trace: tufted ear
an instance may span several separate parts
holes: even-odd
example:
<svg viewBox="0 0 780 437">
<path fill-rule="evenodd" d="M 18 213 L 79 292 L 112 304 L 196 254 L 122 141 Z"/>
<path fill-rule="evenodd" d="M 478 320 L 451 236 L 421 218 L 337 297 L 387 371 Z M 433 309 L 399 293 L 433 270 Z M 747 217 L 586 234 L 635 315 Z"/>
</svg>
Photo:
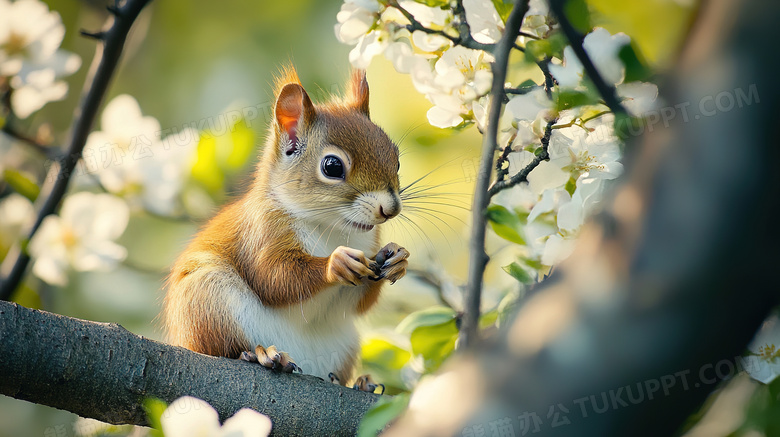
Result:
<svg viewBox="0 0 780 437">
<path fill-rule="evenodd" d="M 274 111 L 276 122 L 281 132 L 286 133 L 290 141 L 282 145 L 284 154 L 288 156 L 299 153 L 302 149 L 301 132 L 312 124 L 316 115 L 312 102 L 302 86 L 298 83 L 288 83 L 282 87 L 277 98 Z"/>
<path fill-rule="evenodd" d="M 369 89 L 364 70 L 353 70 L 347 89 L 347 101 L 350 106 L 368 116 L 369 116 Z"/>
</svg>

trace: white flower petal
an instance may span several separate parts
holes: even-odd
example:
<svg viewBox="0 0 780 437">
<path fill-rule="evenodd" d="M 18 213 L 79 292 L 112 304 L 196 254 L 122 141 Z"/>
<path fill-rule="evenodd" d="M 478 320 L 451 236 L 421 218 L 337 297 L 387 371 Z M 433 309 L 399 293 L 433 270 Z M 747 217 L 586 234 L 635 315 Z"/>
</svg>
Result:
<svg viewBox="0 0 780 437">
<path fill-rule="evenodd" d="M 188 396 L 184 396 L 174 401 L 163 413 L 161 417 L 161 422 L 162 430 L 166 437 L 214 437 L 219 435 L 219 418 L 217 412 L 209 404 L 202 400 Z"/>
<path fill-rule="evenodd" d="M 81 240 L 81 244 L 75 247 L 72 252 L 72 263 L 75 270 L 84 272 L 89 271 L 108 271 L 115 267 L 120 262 L 126 258 L 127 254 L 127 249 L 116 243 L 107 240 L 89 239 L 90 238 Z"/>
<path fill-rule="evenodd" d="M 67 266 L 57 258 L 51 257 L 43 257 L 35 260 L 32 269 L 32 273 L 50 285 L 63 287 L 63 286 L 67 285 L 68 278 L 67 273 Z"/>
<path fill-rule="evenodd" d="M 221 429 L 220 435 L 226 437 L 236 437 L 241 436 L 250 437 L 265 437 L 270 434 L 272 427 L 272 422 L 268 417 L 258 412 L 248 408 L 243 408 L 236 413 L 231 417 L 225 421 Z"/>
<path fill-rule="evenodd" d="M 570 256 L 574 249 L 575 244 L 575 240 L 567 239 L 563 239 L 559 234 L 554 234 L 547 239 L 541 259 L 541 263 L 544 265 L 551 266 L 560 262 Z"/>
<path fill-rule="evenodd" d="M 547 189 L 563 187 L 568 181 L 571 176 L 554 164 L 547 161 L 542 161 L 538 166 L 529 173 L 528 177 L 529 187 L 535 194 L 540 195 Z"/>
<path fill-rule="evenodd" d="M 472 36 L 476 41 L 487 44 L 497 43 L 503 33 L 504 25 L 493 4 L 490 0 L 463 0 L 463 4 L 466 14 L 466 19 L 470 27 Z"/>
<path fill-rule="evenodd" d="M 552 101 L 548 99 L 544 90 L 540 88 L 531 91 L 525 94 L 512 97 L 506 105 L 506 110 L 509 111 L 515 120 L 525 120 L 532 121 L 544 116 L 553 105 Z"/>
<path fill-rule="evenodd" d="M 437 7 L 430 7 L 413 0 L 400 0 L 399 5 L 413 15 L 416 20 L 426 27 L 431 28 L 442 28 L 447 22 L 451 20 L 451 11 L 442 9 Z"/>
<path fill-rule="evenodd" d="M 451 45 L 450 40 L 441 35 L 432 34 L 419 30 L 417 30 L 412 33 L 412 41 L 416 47 L 423 51 L 430 52 L 435 52 Z"/>
<path fill-rule="evenodd" d="M 361 69 L 366 69 L 375 55 L 382 54 L 389 44 L 388 43 L 387 39 L 382 36 L 380 31 L 373 31 L 363 36 L 362 36 L 357 44 L 349 54 L 350 63 L 356 68 Z"/>
<path fill-rule="evenodd" d="M 633 116 L 640 116 L 650 111 L 655 109 L 658 94 L 658 90 L 655 84 L 640 82 L 623 83 L 617 87 L 617 93 L 623 99 L 622 104 Z"/>
<path fill-rule="evenodd" d="M 463 122 L 463 118 L 456 113 L 451 112 L 438 106 L 432 106 L 427 113 L 427 117 L 431 125 L 442 128 L 456 127 Z"/>
</svg>

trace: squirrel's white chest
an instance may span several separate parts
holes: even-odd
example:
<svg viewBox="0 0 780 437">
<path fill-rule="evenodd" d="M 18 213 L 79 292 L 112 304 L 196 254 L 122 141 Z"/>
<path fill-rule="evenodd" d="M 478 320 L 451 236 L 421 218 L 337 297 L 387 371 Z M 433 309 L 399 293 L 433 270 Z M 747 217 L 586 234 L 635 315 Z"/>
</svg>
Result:
<svg viewBox="0 0 780 437">
<path fill-rule="evenodd" d="M 253 293 L 236 293 L 232 308 L 239 325 L 250 343 L 267 346 L 274 345 L 280 350 L 287 352 L 305 372 L 327 379 L 329 373 L 339 371 L 357 355 L 359 347 L 359 337 L 354 324 L 357 303 L 366 291 L 362 287 L 336 285 L 321 291 L 309 299 L 284 308 L 265 307 Z M 345 233 L 338 229 L 328 229 L 299 223 L 294 229 L 304 249 L 313 256 L 328 257 L 337 246 L 347 246 L 364 251 L 368 257 L 373 256 L 372 250 L 375 243 L 375 229 L 369 232 Z M 300 290 L 305 294 L 308 290 Z"/>
<path fill-rule="evenodd" d="M 338 246 L 345 246 L 363 251 L 367 257 L 371 257 L 375 255 L 375 237 L 377 230 L 376 226 L 368 232 L 356 231 L 353 229 L 344 229 L 343 225 L 310 224 L 302 221 L 293 226 L 295 233 L 300 243 L 306 252 L 314 256 L 321 257 L 328 257 Z"/>
<path fill-rule="evenodd" d="M 339 371 L 356 356 L 359 346 L 359 338 L 354 323 L 355 314 L 354 309 L 363 291 L 354 287 L 334 286 L 320 292 L 312 298 L 298 304 L 283 308 L 265 307 L 252 293 L 236 293 L 236 300 L 232 306 L 235 317 L 251 344 L 268 346 L 273 345 L 289 354 L 303 370 L 304 374 L 311 374 L 327 379 L 329 373 Z"/>
</svg>

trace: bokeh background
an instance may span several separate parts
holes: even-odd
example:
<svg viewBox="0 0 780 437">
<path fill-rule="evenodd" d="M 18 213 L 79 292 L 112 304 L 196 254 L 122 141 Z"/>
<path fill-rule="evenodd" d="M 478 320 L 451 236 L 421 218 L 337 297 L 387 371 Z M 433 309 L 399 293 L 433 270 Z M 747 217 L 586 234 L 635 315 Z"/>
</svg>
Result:
<svg viewBox="0 0 780 437">
<path fill-rule="evenodd" d="M 137 99 L 144 114 L 158 119 L 162 129 L 178 129 L 217 117 L 230 110 L 271 104 L 273 75 L 286 62 L 293 62 L 306 89 L 315 101 L 324 101 L 330 93 L 341 93 L 350 70 L 347 47 L 336 40 L 333 29 L 341 2 L 308 0 L 243 2 L 195 0 L 191 1 L 158 0 L 152 3 L 141 15 L 129 39 L 125 54 L 105 101 L 126 93 Z M 458 285 L 465 282 L 469 208 L 481 137 L 474 127 L 463 130 L 444 130 L 429 126 L 425 115 L 431 104 L 413 88 L 409 77 L 396 73 L 385 58 L 376 58 L 368 70 L 372 117 L 401 147 L 401 183 L 410 182 L 429 173 L 424 182 L 443 194 L 431 215 L 412 215 L 417 227 L 396 222 L 385 229 L 386 241 L 395 241 L 411 250 L 411 267 L 435 274 L 451 283 L 443 297 L 459 306 Z M 115 272 L 71 274 L 66 288 L 51 288 L 31 277 L 18 299 L 21 303 L 74 317 L 120 324 L 140 335 L 161 340 L 161 333 L 155 322 L 162 294 L 161 289 L 167 269 L 202 222 L 220 205 L 241 192 L 263 145 L 268 119 L 261 115 L 242 130 L 241 144 L 226 145 L 248 151 L 240 166 L 206 190 L 196 191 L 190 203 L 191 209 L 186 217 L 166 218 L 135 212 L 120 243 L 128 248 L 128 258 Z M 631 35 L 636 50 L 655 71 L 662 71 L 670 66 L 692 17 L 693 3 L 684 1 L 654 0 L 638 3 L 610 0 L 590 0 L 594 21 L 613 33 L 621 31 Z M 45 2 L 60 13 L 67 31 L 62 47 L 81 56 L 82 68 L 66 80 L 71 88 L 65 100 L 51 103 L 17 126 L 32 133 L 43 123 L 50 124 L 54 144 L 66 143 L 68 131 L 95 48 L 95 42 L 79 35 L 79 29 L 98 30 L 106 20 L 105 2 L 64 0 Z M 391 335 L 394 327 L 410 312 L 441 303 L 432 287 L 410 275 L 386 290 L 378 307 L 359 323 L 365 338 L 376 334 Z M 70 413 L 0 396 L 0 436 L 71 436 L 76 416 Z M 487 251 L 493 258 L 487 270 L 485 308 L 492 307 L 518 284 L 498 267 L 510 263 L 513 256 L 504 240 L 490 238 Z M 23 161 L 27 153 L 23 146 L 11 146 L 3 158 L 6 164 Z M 4 254 L 12 242 L 0 241 Z M 40 168 L 25 168 L 36 177 Z"/>
</svg>

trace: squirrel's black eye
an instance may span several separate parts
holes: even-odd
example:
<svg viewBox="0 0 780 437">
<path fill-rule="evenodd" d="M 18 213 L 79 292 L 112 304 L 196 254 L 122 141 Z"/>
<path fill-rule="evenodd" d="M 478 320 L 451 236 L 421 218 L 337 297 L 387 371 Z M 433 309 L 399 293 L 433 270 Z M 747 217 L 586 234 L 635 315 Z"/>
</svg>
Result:
<svg viewBox="0 0 780 437">
<path fill-rule="evenodd" d="M 338 179 L 345 179 L 345 172 L 343 163 L 340 158 L 333 155 L 328 155 L 323 158 L 321 165 L 321 169 L 323 173 L 326 177 Z"/>
</svg>

